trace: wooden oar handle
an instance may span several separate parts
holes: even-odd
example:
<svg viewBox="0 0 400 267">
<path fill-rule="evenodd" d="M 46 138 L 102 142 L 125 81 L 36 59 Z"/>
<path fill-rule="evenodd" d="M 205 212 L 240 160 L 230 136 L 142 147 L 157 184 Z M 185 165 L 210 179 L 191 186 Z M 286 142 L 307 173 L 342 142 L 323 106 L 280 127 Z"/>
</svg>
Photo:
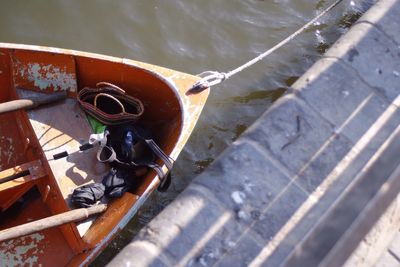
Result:
<svg viewBox="0 0 400 267">
<path fill-rule="evenodd" d="M 23 99 L 19 100 L 15 100 L 2 103 L 0 103 L 0 114 L 6 113 L 22 109 L 25 109 L 34 106 L 34 102 L 31 100 L 26 99 Z"/>
<path fill-rule="evenodd" d="M 10 101 L 2 103 L 0 103 L 0 114 L 6 113 L 22 109 L 29 109 L 37 107 L 41 105 L 46 104 L 52 103 L 65 99 L 67 96 L 66 90 L 61 92 L 58 92 L 44 95 L 39 98 L 26 99 L 22 99 Z"/>
<path fill-rule="evenodd" d="M 69 211 L 59 214 L 42 219 L 24 224 L 13 227 L 0 231 L 0 242 L 11 239 L 31 234 L 42 230 L 69 223 L 74 222 L 80 221 L 85 219 L 92 215 L 104 212 L 108 206 L 104 204 L 100 204 L 89 208 L 82 208 Z"/>
</svg>

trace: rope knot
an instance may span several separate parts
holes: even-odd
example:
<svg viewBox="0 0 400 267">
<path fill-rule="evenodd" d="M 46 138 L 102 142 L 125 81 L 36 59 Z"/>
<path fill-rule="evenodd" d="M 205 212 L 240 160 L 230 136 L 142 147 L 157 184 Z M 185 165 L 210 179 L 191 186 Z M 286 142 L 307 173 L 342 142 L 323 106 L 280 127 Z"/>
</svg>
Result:
<svg viewBox="0 0 400 267">
<path fill-rule="evenodd" d="M 207 71 L 197 75 L 198 76 L 202 78 L 194 84 L 186 93 L 186 95 L 196 94 L 201 92 L 210 87 L 218 84 L 222 82 L 228 78 L 227 74 L 223 72 L 213 71 Z"/>
</svg>

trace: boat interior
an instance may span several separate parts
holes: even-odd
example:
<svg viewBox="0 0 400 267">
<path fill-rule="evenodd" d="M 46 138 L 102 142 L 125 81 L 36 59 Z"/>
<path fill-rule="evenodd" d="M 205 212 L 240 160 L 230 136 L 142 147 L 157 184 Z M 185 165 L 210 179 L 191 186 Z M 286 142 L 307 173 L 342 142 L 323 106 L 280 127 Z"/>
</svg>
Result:
<svg viewBox="0 0 400 267">
<path fill-rule="evenodd" d="M 104 81 L 116 84 L 144 103 L 145 111 L 140 121 L 153 131 L 156 141 L 166 154 L 170 154 L 177 142 L 182 128 L 182 108 L 177 95 L 171 86 L 151 72 L 119 61 L 106 60 L 88 56 L 19 49 L 0 48 L 0 103 L 25 98 L 37 97 L 57 91 L 66 90 L 69 98 L 62 102 L 39 107 L 28 111 L 20 110 L 0 115 L 0 178 L 16 176 L 20 177 L 0 184 L 0 231 L 5 229 L 75 209 L 69 199 L 74 189 L 83 185 L 101 181 L 109 166 L 96 161 L 96 148 L 81 152 L 77 152 L 80 145 L 86 141 L 92 132 L 85 115 L 75 99 L 77 91 L 85 87 L 94 87 L 97 82 Z M 0 242 L 0 259 L 16 261 L 17 265 L 39 257 L 43 266 L 54 264 L 61 266 L 76 263 L 82 261 L 83 254 L 94 248 L 105 236 L 109 235 L 126 213 L 144 192 L 156 176 L 155 171 L 149 170 L 147 174 L 139 179 L 134 187 L 120 198 L 109 201 L 107 210 L 93 219 L 80 223 L 70 223 L 26 236 Z M 67 150 L 70 156 L 54 160 L 53 155 Z"/>
</svg>

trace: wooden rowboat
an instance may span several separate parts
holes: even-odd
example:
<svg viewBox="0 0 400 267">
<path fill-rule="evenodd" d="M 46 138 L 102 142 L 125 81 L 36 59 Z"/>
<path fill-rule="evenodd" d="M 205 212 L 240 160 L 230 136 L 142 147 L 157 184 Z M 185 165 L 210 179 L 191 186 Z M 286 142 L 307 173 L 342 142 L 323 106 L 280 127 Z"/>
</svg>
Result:
<svg viewBox="0 0 400 267">
<path fill-rule="evenodd" d="M 0 115 L 0 178 L 14 178 L 0 184 L 0 235 L 16 226 L 29 227 L 24 224 L 57 215 L 63 215 L 74 209 L 70 202 L 70 197 L 73 190 L 82 185 L 100 181 L 107 168 L 104 164 L 97 162 L 94 149 L 56 160 L 51 159 L 53 155 L 62 151 L 76 151 L 80 144 L 87 139 L 91 133 L 86 117 L 75 99 L 78 90 L 86 86 L 94 87 L 97 82 L 104 81 L 110 82 L 124 88 L 128 93 L 144 102 L 145 110 L 142 120 L 157 134 L 156 141 L 165 153 L 175 160 L 183 148 L 196 124 L 208 96 L 208 90 L 196 95 L 185 96 L 185 92 L 200 78 L 191 75 L 131 60 L 75 51 L 45 47 L 0 43 L 0 103 L 22 98 L 36 97 L 58 91 L 67 91 L 68 98 L 63 102 L 27 111 L 20 110 Z M 0 242 L 0 266 L 71 266 L 88 265 L 107 245 L 112 239 L 128 222 L 159 183 L 159 179 L 154 171 L 149 171 L 136 187 L 119 198 L 109 202 L 105 211 L 88 220 L 77 222 L 69 222 L 62 225 L 5 240 Z"/>
</svg>

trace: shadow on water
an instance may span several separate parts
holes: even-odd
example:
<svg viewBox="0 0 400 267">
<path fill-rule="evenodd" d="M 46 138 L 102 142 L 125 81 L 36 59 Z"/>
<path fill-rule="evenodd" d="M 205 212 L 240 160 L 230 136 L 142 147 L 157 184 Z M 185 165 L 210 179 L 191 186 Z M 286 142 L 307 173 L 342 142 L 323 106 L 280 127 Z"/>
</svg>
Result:
<svg viewBox="0 0 400 267">
<path fill-rule="evenodd" d="M 269 99 L 272 103 L 273 102 L 279 98 L 286 90 L 286 88 L 277 88 L 272 90 L 254 91 L 244 96 L 239 96 L 233 97 L 229 100 L 237 103 L 246 104 L 252 101 L 257 100 Z"/>
</svg>

